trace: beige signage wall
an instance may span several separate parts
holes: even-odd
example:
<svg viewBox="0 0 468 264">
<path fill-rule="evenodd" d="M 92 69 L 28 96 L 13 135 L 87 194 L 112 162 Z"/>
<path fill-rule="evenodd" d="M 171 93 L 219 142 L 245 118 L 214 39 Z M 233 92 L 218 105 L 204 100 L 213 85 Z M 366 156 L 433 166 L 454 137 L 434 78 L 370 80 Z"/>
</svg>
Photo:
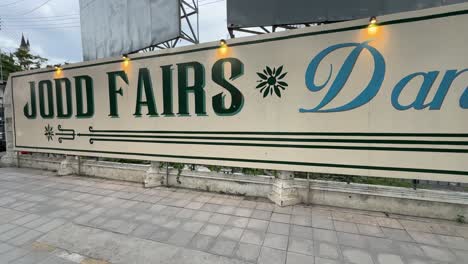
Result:
<svg viewBox="0 0 468 264">
<path fill-rule="evenodd" d="M 460 4 L 446 7 L 379 17 L 375 26 L 370 27 L 367 19 L 252 37 L 229 40 L 227 48 L 216 42 L 131 56 L 129 60 L 118 58 L 68 65 L 60 70 L 47 69 L 14 74 L 8 82 L 13 94 L 15 150 L 192 163 L 384 177 L 414 178 L 468 182 L 468 30 L 468 4 Z"/>
</svg>

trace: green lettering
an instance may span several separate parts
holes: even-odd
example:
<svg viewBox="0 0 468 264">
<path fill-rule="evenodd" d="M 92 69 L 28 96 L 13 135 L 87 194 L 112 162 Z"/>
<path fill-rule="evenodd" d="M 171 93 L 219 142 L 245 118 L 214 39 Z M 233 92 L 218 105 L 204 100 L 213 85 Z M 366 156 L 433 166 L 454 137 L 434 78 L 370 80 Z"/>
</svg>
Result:
<svg viewBox="0 0 468 264">
<path fill-rule="evenodd" d="M 52 82 L 49 80 L 44 80 L 39 82 L 38 87 L 39 85 L 39 101 L 40 115 L 45 119 L 49 119 L 54 117 L 54 108 L 53 95 L 53 91 Z M 46 100 L 44 95 L 45 91 L 47 94 L 47 112 L 46 109 L 45 100 Z"/>
<path fill-rule="evenodd" d="M 29 103 L 26 103 L 23 109 L 23 112 L 26 118 L 27 117 L 29 119 L 35 119 L 37 114 L 36 103 L 36 97 L 35 86 L 35 82 L 31 81 L 30 83 L 29 81 L 30 87 L 30 96 L 31 100 L 29 105 Z"/>
<path fill-rule="evenodd" d="M 243 75 L 243 63 L 239 60 L 235 58 L 226 58 L 218 60 L 213 66 L 212 69 L 212 80 L 219 85 L 224 88 L 230 93 L 231 97 L 231 104 L 229 108 L 226 108 L 225 103 L 225 94 L 222 92 L 214 96 L 212 99 L 213 110 L 219 115 L 234 115 L 238 113 L 242 108 L 244 103 L 244 98 L 241 92 L 236 87 L 226 80 L 225 75 L 224 66 L 227 62 L 231 64 L 231 76 L 228 80 L 233 80 Z"/>
<path fill-rule="evenodd" d="M 163 93 L 163 106 L 164 110 L 162 114 L 168 116 L 174 116 L 173 109 L 172 88 L 173 90 L 172 77 L 172 65 L 164 65 L 166 66 L 161 66 L 162 71 Z"/>
<path fill-rule="evenodd" d="M 118 117 L 118 107 L 117 94 L 118 94 L 123 97 L 123 92 L 122 87 L 117 88 L 117 77 L 120 77 L 128 86 L 128 79 L 127 74 L 123 71 L 116 71 L 114 72 L 109 72 L 107 73 L 108 77 L 109 87 L 109 94 L 110 112 L 109 116 L 114 117 Z"/>
<path fill-rule="evenodd" d="M 73 115 L 72 111 L 71 83 L 69 79 L 67 78 L 61 78 L 59 79 L 55 79 L 57 108 L 57 117 L 60 118 L 69 118 Z M 65 90 L 66 106 L 67 110 L 66 113 L 64 112 L 63 101 L 62 87 L 62 83 L 66 84 L 65 85 Z"/>
<path fill-rule="evenodd" d="M 84 75 L 82 76 L 78 76 L 74 77 L 75 81 L 76 93 L 76 99 L 77 111 L 76 118 L 91 118 L 94 114 L 94 97 L 93 84 L 93 80 L 90 76 Z M 87 107 L 86 111 L 84 110 L 83 97 L 83 82 L 85 83 L 86 93 L 86 107 Z"/>
<path fill-rule="evenodd" d="M 197 62 L 190 62 L 178 64 L 178 89 L 179 115 L 189 115 L 188 106 L 188 93 L 193 93 L 195 97 L 195 113 L 198 115 L 206 115 L 205 104 L 205 80 L 204 76 L 205 74 L 203 65 Z M 194 74 L 194 81 L 193 85 L 189 86 L 188 81 L 188 70 L 193 68 Z"/>
<path fill-rule="evenodd" d="M 141 110 L 142 106 L 147 106 L 148 110 L 147 115 L 154 116 L 158 116 L 153 91 L 151 78 L 149 70 L 146 68 L 140 68 L 139 71 L 137 91 L 136 107 L 134 115 L 137 116 L 141 116 Z M 145 94 L 146 101 L 142 100 L 143 91 Z"/>
</svg>

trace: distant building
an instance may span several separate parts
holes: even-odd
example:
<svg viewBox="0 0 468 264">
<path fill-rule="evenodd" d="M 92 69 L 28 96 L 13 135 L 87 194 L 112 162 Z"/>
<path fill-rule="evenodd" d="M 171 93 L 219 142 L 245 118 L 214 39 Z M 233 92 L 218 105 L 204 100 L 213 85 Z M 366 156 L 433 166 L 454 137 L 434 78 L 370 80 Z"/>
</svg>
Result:
<svg viewBox="0 0 468 264">
<path fill-rule="evenodd" d="M 28 51 L 30 50 L 30 43 L 28 38 L 27 41 L 24 37 L 24 34 L 22 34 L 21 41 L 19 48 L 20 49 Z"/>
</svg>

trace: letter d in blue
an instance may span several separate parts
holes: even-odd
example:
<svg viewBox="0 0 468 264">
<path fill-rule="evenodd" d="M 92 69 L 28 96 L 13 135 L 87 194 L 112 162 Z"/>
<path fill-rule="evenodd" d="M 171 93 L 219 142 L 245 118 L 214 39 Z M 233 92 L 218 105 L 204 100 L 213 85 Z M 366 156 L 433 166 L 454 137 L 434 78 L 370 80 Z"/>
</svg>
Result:
<svg viewBox="0 0 468 264">
<path fill-rule="evenodd" d="M 310 63 L 306 71 L 305 82 L 308 89 L 312 92 L 317 92 L 324 88 L 330 81 L 333 70 L 333 65 L 330 65 L 330 71 L 327 80 L 321 85 L 316 85 L 314 81 L 317 73 L 317 69 L 321 62 L 326 56 L 335 51 L 344 48 L 351 47 L 355 47 L 345 60 L 329 90 L 320 103 L 316 107 L 309 109 L 300 108 L 299 111 L 303 113 L 308 112 L 337 112 L 350 110 L 361 106 L 367 103 L 377 95 L 385 76 L 385 60 L 379 51 L 373 47 L 369 45 L 370 40 L 362 43 L 344 43 L 331 46 L 319 53 Z M 371 54 L 374 61 L 374 71 L 370 81 L 366 88 L 356 97 L 348 103 L 342 106 L 329 109 L 321 109 L 328 104 L 340 93 L 347 81 L 354 68 L 356 62 L 359 56 L 364 49 L 368 50 Z"/>
</svg>

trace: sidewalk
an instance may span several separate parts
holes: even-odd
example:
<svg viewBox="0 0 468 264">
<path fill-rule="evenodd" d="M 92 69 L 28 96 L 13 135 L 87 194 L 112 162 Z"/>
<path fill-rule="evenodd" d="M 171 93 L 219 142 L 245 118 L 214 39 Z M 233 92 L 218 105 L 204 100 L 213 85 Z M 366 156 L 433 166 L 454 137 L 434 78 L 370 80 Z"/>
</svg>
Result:
<svg viewBox="0 0 468 264">
<path fill-rule="evenodd" d="M 139 184 L 80 177 L 56 177 L 54 173 L 37 170 L 9 168 L 0 168 L 0 263 L 31 264 L 79 263 L 90 264 L 120 263 L 125 264 L 137 263 L 212 264 L 219 263 L 300 264 L 331 264 L 338 263 L 377 264 L 468 263 L 468 226 L 447 221 L 391 215 L 387 216 L 383 213 L 317 206 L 278 207 L 266 200 L 172 188 L 145 189 Z"/>
</svg>

